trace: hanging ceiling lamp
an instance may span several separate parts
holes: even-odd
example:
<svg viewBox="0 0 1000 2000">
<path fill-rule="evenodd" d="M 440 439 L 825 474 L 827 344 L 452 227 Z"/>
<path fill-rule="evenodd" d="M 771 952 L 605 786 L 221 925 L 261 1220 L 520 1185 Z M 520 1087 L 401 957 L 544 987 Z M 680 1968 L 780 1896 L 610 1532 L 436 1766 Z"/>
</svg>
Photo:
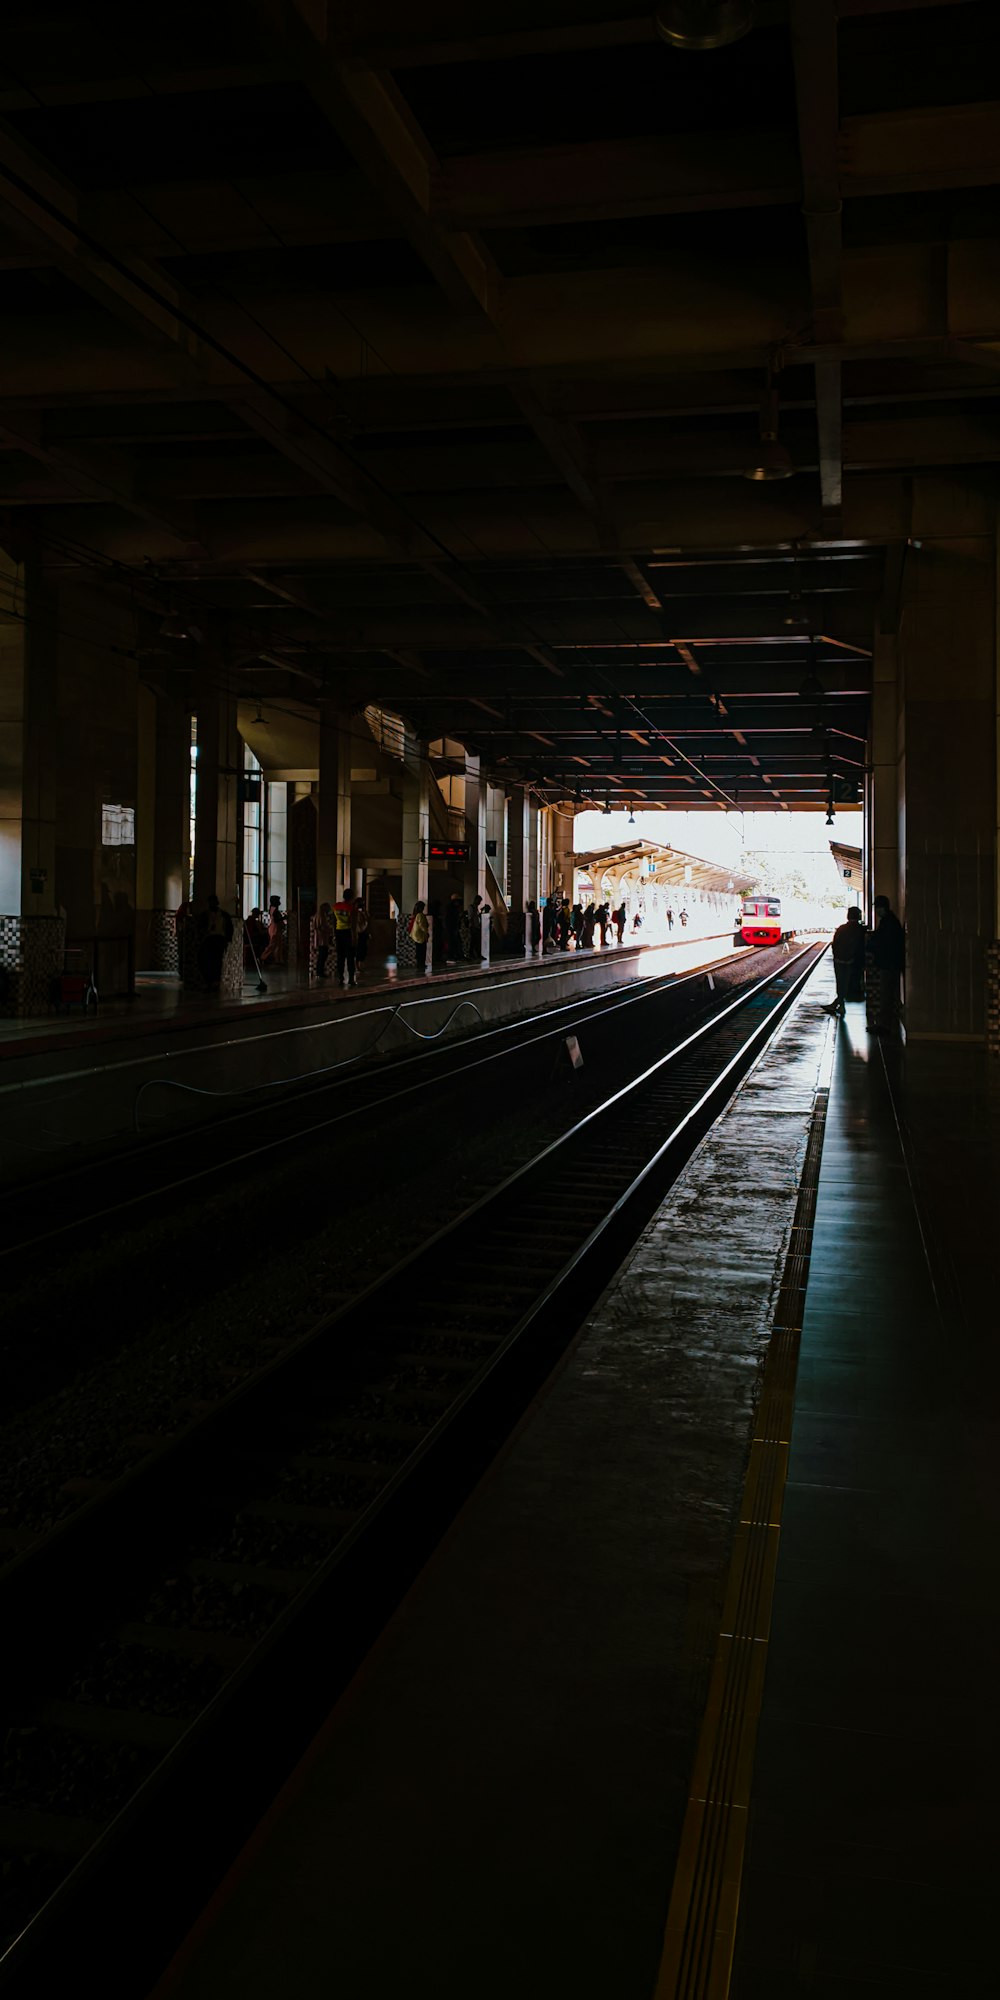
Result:
<svg viewBox="0 0 1000 2000">
<path fill-rule="evenodd" d="M 750 29 L 753 19 L 753 0 L 660 0 L 654 18 L 657 33 L 670 45 L 684 50 L 711 50 L 725 46 L 742 38 Z"/>
<path fill-rule="evenodd" d="M 269 720 L 263 714 L 260 700 L 258 698 L 257 703 L 257 711 L 253 720 L 253 726 L 262 727 L 269 727 Z"/>
<path fill-rule="evenodd" d="M 756 482 L 774 481 L 791 477 L 795 470 L 790 452 L 778 439 L 779 404 L 778 393 L 773 373 L 769 369 L 766 389 L 761 400 L 759 441 L 752 457 L 744 470 L 743 477 Z"/>
<path fill-rule="evenodd" d="M 629 816 L 627 824 L 633 827 L 636 823 L 633 808 L 630 806 Z"/>
</svg>

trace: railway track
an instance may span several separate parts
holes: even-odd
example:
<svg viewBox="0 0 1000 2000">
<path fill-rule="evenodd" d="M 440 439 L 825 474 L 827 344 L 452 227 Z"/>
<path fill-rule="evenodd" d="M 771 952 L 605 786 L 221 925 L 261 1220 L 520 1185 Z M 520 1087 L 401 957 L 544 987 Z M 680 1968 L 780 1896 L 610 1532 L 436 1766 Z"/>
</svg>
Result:
<svg viewBox="0 0 1000 2000">
<path fill-rule="evenodd" d="M 813 946 L 760 980 L 347 1306 L 327 1317 L 275 1363 L 92 1499 L 4 1574 L 0 1592 L 9 1641 L 0 1671 L 6 1735 L 0 1841 L 6 1859 L 8 1952 L 0 1963 L 0 1992 L 17 1996 L 64 1989 L 83 1960 L 99 1952 L 105 2000 L 136 2000 L 311 1735 L 504 1436 L 561 1352 L 686 1156 L 768 1038 L 820 955 Z"/>
<path fill-rule="evenodd" d="M 197 1128 L 143 1136 L 114 1155 L 114 1193 L 109 1200 L 104 1177 L 90 1160 L 34 1178 L 4 1192 L 4 1234 L 0 1246 L 0 1264 L 46 1243 L 63 1242 L 110 1218 L 117 1227 L 167 1198 L 183 1193 L 244 1165 L 255 1169 L 348 1120 L 420 1099 L 450 1082 L 472 1077 L 501 1058 L 508 1063 L 567 1035 L 605 1025 L 639 1027 L 657 1002 L 667 1004 L 671 1026 L 695 1017 L 705 1008 L 708 976 L 724 991 L 756 978 L 758 959 L 770 965 L 778 954 L 746 952 L 711 961 L 680 975 L 670 972 L 638 984 L 577 999 L 468 1034 L 437 1039 L 414 1052 L 317 1072 L 312 1080 L 219 1093 L 216 1112 Z M 136 1097 L 150 1107 L 179 1086 L 170 1076 L 155 1075 L 136 1087 Z M 473 1003 L 462 999 L 453 1011 L 458 1014 L 475 1011 Z M 54 1219 L 39 1227 L 39 1213 Z M 192 1092 L 211 1101 L 211 1090 Z M 266 1108 L 266 1137 L 261 1132 Z"/>
</svg>

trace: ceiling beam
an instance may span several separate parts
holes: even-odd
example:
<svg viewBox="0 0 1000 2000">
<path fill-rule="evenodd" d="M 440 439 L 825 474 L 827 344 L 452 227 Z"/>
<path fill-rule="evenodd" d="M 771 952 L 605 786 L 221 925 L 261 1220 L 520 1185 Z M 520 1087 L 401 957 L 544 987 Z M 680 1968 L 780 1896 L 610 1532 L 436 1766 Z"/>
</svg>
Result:
<svg viewBox="0 0 1000 2000">
<path fill-rule="evenodd" d="M 431 218 L 448 229 L 507 229 L 645 215 L 691 213 L 793 204 L 800 200 L 801 174 L 793 142 L 780 127 L 755 126 L 733 132 L 668 134 L 456 156 L 441 163 L 431 173 L 428 199 Z M 844 198 L 996 184 L 1000 179 L 1000 101 L 855 116 L 834 127 L 838 188 Z M 828 34 L 822 23 L 825 0 L 803 0 L 802 12 L 819 40 Z M 820 131 L 807 130 L 804 144 L 800 125 L 800 162 L 829 142 Z M 836 66 L 826 92 L 836 96 Z"/>
<path fill-rule="evenodd" d="M 403 96 L 385 69 L 374 70 L 342 61 L 321 35 L 314 33 L 293 0 L 264 0 L 264 13 L 280 25 L 281 42 L 301 66 L 301 80 L 400 223 L 412 245 L 453 304 L 464 310 L 472 308 L 486 321 L 499 350 L 517 370 L 516 401 L 551 460 L 588 513 L 602 525 L 610 522 L 606 503 L 584 471 L 576 441 L 546 410 L 533 385 L 522 382 L 517 345 L 509 343 L 503 318 L 500 273 L 490 252 L 474 233 L 452 226 L 441 227 L 431 212 L 430 188 L 439 163 Z M 607 540 L 614 539 L 610 526 L 605 526 Z"/>
<path fill-rule="evenodd" d="M 756 127 L 732 132 L 666 135 L 460 156 L 436 166 L 429 187 L 429 214 L 444 228 L 515 228 L 633 216 L 697 212 L 794 203 L 799 196 L 799 176 L 794 144 L 783 130 Z"/>
<path fill-rule="evenodd" d="M 144 522 L 158 534 L 170 536 L 189 557 L 210 556 L 210 551 L 192 522 L 146 499 L 135 490 L 134 467 L 125 454 L 106 448 L 75 451 L 45 441 L 39 420 L 27 412 L 0 412 L 0 441 L 46 467 L 64 485 L 83 500 L 117 507 Z M 17 489 L 4 495 L 2 504 L 17 507 Z"/>
</svg>

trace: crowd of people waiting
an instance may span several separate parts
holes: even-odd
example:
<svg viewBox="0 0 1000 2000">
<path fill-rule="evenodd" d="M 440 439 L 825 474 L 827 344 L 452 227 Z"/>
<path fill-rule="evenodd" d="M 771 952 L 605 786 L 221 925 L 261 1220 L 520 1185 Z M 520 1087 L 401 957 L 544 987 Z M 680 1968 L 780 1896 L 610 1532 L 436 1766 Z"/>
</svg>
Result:
<svg viewBox="0 0 1000 2000">
<path fill-rule="evenodd" d="M 418 976 L 435 969 L 489 957 L 492 908 L 479 893 L 467 909 L 457 891 L 446 900 L 417 901 L 407 921 Z M 598 938 L 602 949 L 614 942 L 622 946 L 628 926 L 636 937 L 644 924 L 641 909 L 634 911 L 630 926 L 625 900 L 613 910 L 609 902 L 581 904 L 559 894 L 525 905 L 525 942 L 530 950 L 547 952 L 594 949 Z M 315 978 L 328 979 L 331 947 L 335 958 L 335 975 L 339 985 L 356 986 L 364 968 L 370 936 L 369 916 L 362 899 L 346 887 L 337 903 L 322 902 L 310 923 Z M 283 967 L 288 964 L 288 919 L 278 895 L 271 895 L 266 913 L 255 905 L 244 920 L 244 965 Z M 234 933 L 233 919 L 221 908 L 217 897 L 208 897 L 206 909 L 197 918 L 199 972 L 208 991 L 219 989 L 223 957 Z M 186 902 L 177 913 L 178 936 L 191 908 Z M 674 912 L 667 910 L 668 927 L 673 930 Z M 682 909 L 679 921 L 686 928 L 687 912 Z"/>
</svg>

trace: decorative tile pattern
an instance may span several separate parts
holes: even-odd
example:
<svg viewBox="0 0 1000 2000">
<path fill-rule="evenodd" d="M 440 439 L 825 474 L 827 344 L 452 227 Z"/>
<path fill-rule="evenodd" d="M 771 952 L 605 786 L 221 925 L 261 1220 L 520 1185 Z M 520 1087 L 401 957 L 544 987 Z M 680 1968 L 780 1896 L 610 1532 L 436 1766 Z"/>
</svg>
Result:
<svg viewBox="0 0 1000 2000">
<path fill-rule="evenodd" d="M 1 915 L 0 920 L 0 1013 L 9 1016 L 44 1015 L 54 1003 L 55 980 L 63 968 L 65 940 L 65 916 Z"/>
<path fill-rule="evenodd" d="M 175 912 L 167 909 L 153 909 L 150 914 L 150 969 L 159 971 L 176 972 L 180 969 Z"/>
</svg>

